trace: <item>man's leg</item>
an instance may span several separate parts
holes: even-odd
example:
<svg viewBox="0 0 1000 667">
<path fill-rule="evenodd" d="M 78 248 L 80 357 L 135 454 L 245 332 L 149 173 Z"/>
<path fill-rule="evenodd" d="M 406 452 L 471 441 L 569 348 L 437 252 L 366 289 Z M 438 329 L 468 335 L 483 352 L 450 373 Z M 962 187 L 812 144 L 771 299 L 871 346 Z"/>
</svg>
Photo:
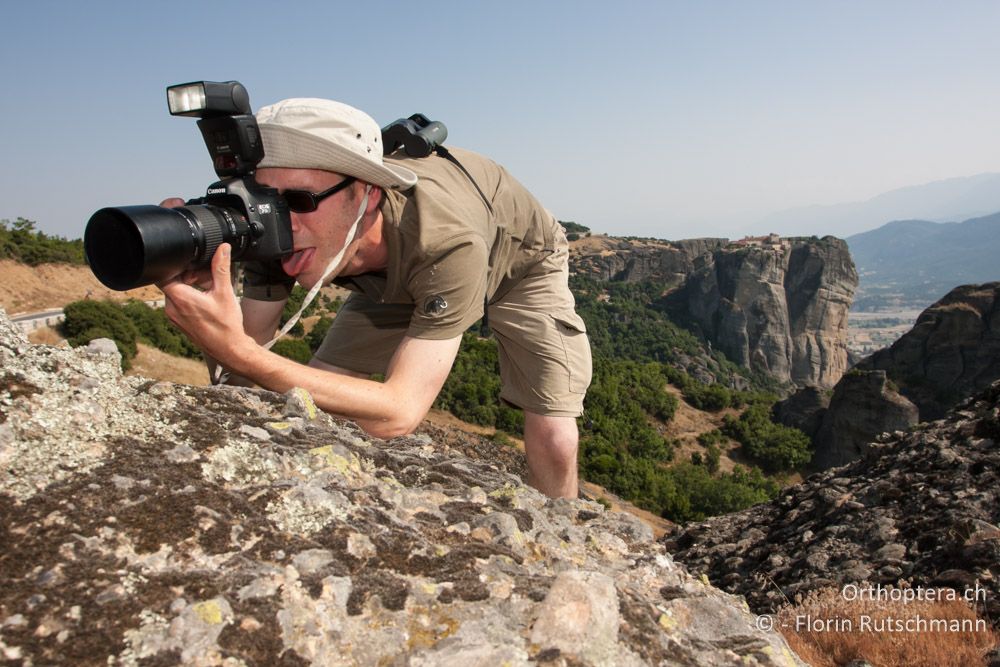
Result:
<svg viewBox="0 0 1000 667">
<path fill-rule="evenodd" d="M 577 462 L 578 434 L 576 419 L 572 417 L 546 416 L 525 410 L 524 440 L 528 467 L 528 483 L 540 491 L 551 497 L 577 498 L 578 494 L 578 466 Z"/>
</svg>

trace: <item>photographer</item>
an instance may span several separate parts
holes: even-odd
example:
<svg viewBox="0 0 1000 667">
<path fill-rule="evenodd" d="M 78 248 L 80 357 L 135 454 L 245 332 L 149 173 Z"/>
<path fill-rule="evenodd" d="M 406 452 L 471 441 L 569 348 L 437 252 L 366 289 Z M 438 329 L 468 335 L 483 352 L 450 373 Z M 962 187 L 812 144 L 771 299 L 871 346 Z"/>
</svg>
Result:
<svg viewBox="0 0 1000 667">
<path fill-rule="evenodd" d="M 445 381 L 459 349 L 462 333 L 485 314 L 499 347 L 502 385 L 501 399 L 525 411 L 524 435 L 530 484 L 552 497 L 577 497 L 577 426 L 591 372 L 590 347 L 568 286 L 568 249 L 561 225 L 500 166 L 474 153 L 452 148 L 450 159 L 438 154 L 412 159 L 397 153 L 384 159 L 380 128 L 367 114 L 343 104 L 320 99 L 290 99 L 262 109 L 257 114 L 265 155 L 254 176 L 258 183 L 278 189 L 290 207 L 294 251 L 276 266 L 248 262 L 242 302 L 238 302 L 231 287 L 229 244 L 222 244 L 212 259 L 210 279 L 188 273 L 161 284 L 169 317 L 224 368 L 267 389 L 283 392 L 297 386 L 307 389 L 323 410 L 351 419 L 375 436 L 387 438 L 409 433 L 422 421 Z M 309 288 L 330 278 L 352 291 L 308 368 L 270 352 L 261 346 L 273 336 L 293 282 Z M 384 383 L 368 379 L 372 373 L 384 373 Z M 166 200 L 163 206 L 180 206 L 181 200 Z"/>
</svg>

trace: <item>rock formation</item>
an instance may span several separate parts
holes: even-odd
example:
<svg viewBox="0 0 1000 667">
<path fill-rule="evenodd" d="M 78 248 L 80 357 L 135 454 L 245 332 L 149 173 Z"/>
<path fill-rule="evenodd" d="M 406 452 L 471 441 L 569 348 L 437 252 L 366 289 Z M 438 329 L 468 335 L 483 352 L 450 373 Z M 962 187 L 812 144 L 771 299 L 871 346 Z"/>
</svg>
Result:
<svg viewBox="0 0 1000 667">
<path fill-rule="evenodd" d="M 588 251 L 573 256 L 573 271 L 603 281 L 639 282 L 649 280 L 661 283 L 668 288 L 683 284 L 694 267 L 694 260 L 702 254 L 724 247 L 728 241 L 721 238 L 703 238 L 670 242 L 654 240 L 613 239 L 609 237 L 599 251 Z"/>
<path fill-rule="evenodd" d="M 749 247 L 736 250 L 723 249 L 700 257 L 695 263 L 695 270 L 675 300 L 686 303 L 687 310 L 709 340 L 735 362 L 770 375 L 780 381 L 823 388 L 833 386 L 847 368 L 847 315 L 857 283 L 857 276 L 844 241 L 830 237 L 819 240 L 794 239 L 780 248 Z"/>
<path fill-rule="evenodd" d="M 510 454 L 493 458 L 485 440 L 465 450 L 487 452 L 479 461 L 425 435 L 380 441 L 318 411 L 301 389 L 283 395 L 237 388 L 193 388 L 120 375 L 115 345 L 100 339 L 79 350 L 29 345 L 0 311 L 0 644 L 0 655 L 13 664 L 118 665 L 161 664 L 236 665 L 691 665 L 801 665 L 778 634 L 759 631 L 742 602 L 687 574 L 638 520 L 586 501 L 549 500 L 527 487 L 505 467 Z"/>
<path fill-rule="evenodd" d="M 822 426 L 813 433 L 803 415 L 796 417 L 796 411 L 779 406 L 778 413 L 786 412 L 785 423 L 801 428 L 812 436 L 816 453 L 813 463 L 820 469 L 844 464 L 858 457 L 870 441 L 883 432 L 906 429 L 920 421 L 938 419 L 961 400 L 983 389 L 1000 378 L 1000 282 L 958 287 L 923 312 L 912 329 L 889 347 L 861 361 L 837 384 L 829 408 L 811 416 L 813 422 L 820 421 Z"/>
<path fill-rule="evenodd" d="M 822 470 L 851 462 L 864 454 L 872 441 L 884 432 L 905 431 L 919 422 L 918 409 L 914 404 L 898 393 L 883 371 L 860 371 L 852 370 L 846 374 L 836 386 L 829 406 L 823 414 L 821 423 L 814 437 L 815 454 L 812 463 L 815 468 Z"/>
<path fill-rule="evenodd" d="M 727 245 L 724 239 L 700 239 L 678 242 L 621 242 L 617 248 L 574 256 L 573 265 L 576 272 L 604 280 L 651 280 L 663 283 L 665 290 L 677 288 L 666 302 L 674 315 L 696 325 L 708 341 L 738 364 L 769 374 L 779 381 L 824 388 L 833 386 L 847 368 L 847 316 L 858 279 L 845 242 L 827 236 L 822 239 L 786 239 L 759 245 Z"/>
<path fill-rule="evenodd" d="M 996 623 L 1000 617 L 1000 389 L 1000 381 L 979 396 L 958 407 L 943 420 L 920 425 L 914 432 L 893 434 L 872 445 L 861 460 L 809 477 L 804 483 L 784 490 L 781 499 L 676 530 L 662 540 L 674 557 L 728 591 L 745 595 L 752 609 L 766 613 L 815 589 L 857 582 L 918 587 L 950 587 L 962 592 L 977 585 L 985 590 L 984 600 L 978 600 L 980 616 Z"/>
<path fill-rule="evenodd" d="M 978 285 L 958 286 L 922 313 L 912 329 L 888 348 L 878 351 L 857 365 L 858 370 L 882 370 L 899 385 L 901 394 L 918 406 L 922 421 L 937 419 L 958 402 L 984 389 L 1000 377 L 1000 281 Z"/>
</svg>

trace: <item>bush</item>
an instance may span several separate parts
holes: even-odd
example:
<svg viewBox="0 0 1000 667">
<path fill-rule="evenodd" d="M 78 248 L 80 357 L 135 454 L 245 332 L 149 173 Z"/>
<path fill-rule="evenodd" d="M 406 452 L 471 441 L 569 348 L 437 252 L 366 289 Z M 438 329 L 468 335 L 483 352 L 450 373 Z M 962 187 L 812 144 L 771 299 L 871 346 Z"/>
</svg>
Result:
<svg viewBox="0 0 1000 667">
<path fill-rule="evenodd" d="M 311 351 L 315 353 L 325 338 L 334 320 L 327 316 L 322 316 L 314 325 L 305 339 Z"/>
<path fill-rule="evenodd" d="M 271 351 L 279 355 L 303 364 L 307 364 L 312 359 L 312 352 L 305 340 L 294 338 L 282 338 L 271 347 Z"/>
<path fill-rule="evenodd" d="M 295 285 L 292 290 L 289 297 L 284 306 L 280 321 L 279 327 L 283 327 L 287 321 L 299 311 L 308 292 L 299 285 Z M 289 334 L 299 337 L 303 336 L 305 332 L 301 322 L 301 318 L 308 317 L 316 312 L 319 305 L 320 296 L 318 295 L 303 312 L 299 319 L 289 332 Z"/>
<path fill-rule="evenodd" d="M 760 463 L 767 472 L 789 471 L 808 463 L 812 455 L 809 438 L 801 430 L 773 423 L 770 416 L 770 406 L 765 403 L 756 403 L 747 408 L 738 420 L 731 417 L 725 417 L 722 432 L 740 442 L 747 455 Z"/>
<path fill-rule="evenodd" d="M 97 338 L 109 338 L 115 342 L 122 356 L 122 369 L 127 370 L 131 365 L 131 361 L 137 353 L 137 343 L 138 331 L 136 327 L 119 306 L 108 301 L 81 300 L 66 305 L 64 309 L 65 319 L 62 326 L 62 330 L 70 345 L 74 347 L 84 345 Z"/>
<path fill-rule="evenodd" d="M 19 217 L 16 221 L 0 220 L 0 258 L 9 258 L 33 266 L 44 263 L 65 263 L 81 265 L 85 263 L 82 239 L 71 241 L 59 236 L 50 236 L 35 229 L 35 222 Z"/>
<path fill-rule="evenodd" d="M 198 347 L 185 336 L 167 317 L 162 309 L 155 309 L 138 300 L 131 300 L 120 308 L 136 327 L 139 339 L 166 353 L 187 358 L 201 358 L 201 353 Z"/>
</svg>

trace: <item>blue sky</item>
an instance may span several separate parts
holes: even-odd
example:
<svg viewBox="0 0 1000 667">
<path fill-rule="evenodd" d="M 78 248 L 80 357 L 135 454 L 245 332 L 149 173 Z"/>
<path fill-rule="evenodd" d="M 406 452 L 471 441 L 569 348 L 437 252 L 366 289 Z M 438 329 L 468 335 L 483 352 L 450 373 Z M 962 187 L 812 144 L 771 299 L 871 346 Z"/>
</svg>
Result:
<svg viewBox="0 0 1000 667">
<path fill-rule="evenodd" d="M 200 79 L 242 81 L 255 108 L 291 96 L 336 98 L 364 109 L 382 124 L 418 111 L 447 123 L 450 143 L 486 153 L 506 166 L 556 215 L 613 234 L 680 238 L 734 234 L 767 213 L 797 206 L 863 200 L 891 189 L 952 177 L 1000 171 L 1000 2 L 628 2 L 553 1 L 517 2 L 286 2 L 37 2 L 3 2 L 0 48 L 0 218 L 28 217 L 48 232 L 79 238 L 90 213 L 103 206 L 157 202 L 167 195 L 198 196 L 215 176 L 193 120 L 168 116 L 164 91 L 166 85 Z"/>
</svg>

